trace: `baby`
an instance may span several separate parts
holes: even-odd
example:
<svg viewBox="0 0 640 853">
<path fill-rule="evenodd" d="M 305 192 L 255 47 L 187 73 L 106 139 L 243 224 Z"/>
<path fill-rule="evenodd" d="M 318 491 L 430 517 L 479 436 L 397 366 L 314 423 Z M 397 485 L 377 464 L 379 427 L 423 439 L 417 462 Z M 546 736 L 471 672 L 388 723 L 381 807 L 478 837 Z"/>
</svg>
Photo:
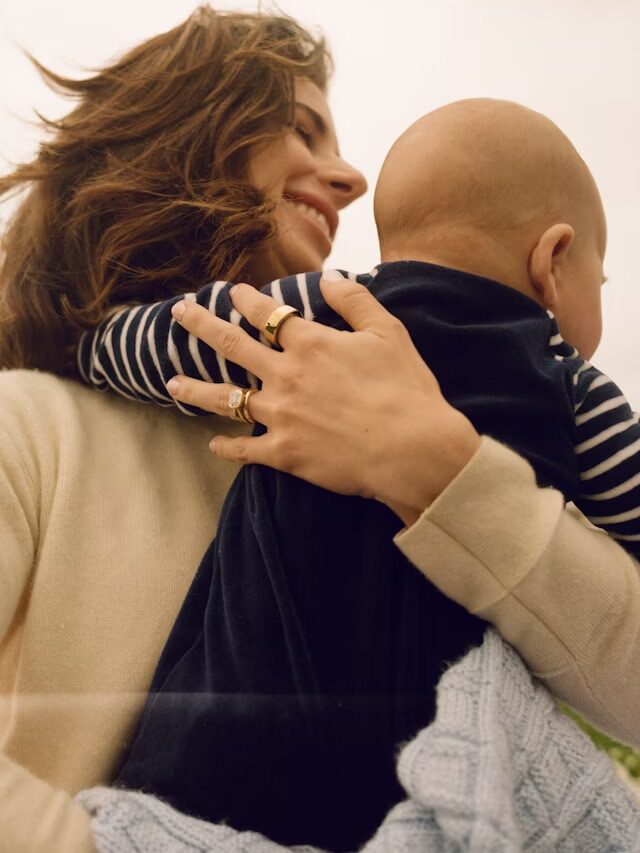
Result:
<svg viewBox="0 0 640 853">
<path fill-rule="evenodd" d="M 217 537 L 205 556 L 161 658 L 133 748 L 118 781 L 128 787 L 142 787 L 199 816 L 259 830 L 283 843 L 312 843 L 334 849 L 354 849 L 368 836 L 401 792 L 394 779 L 393 749 L 430 720 L 441 666 L 479 641 L 485 625 L 444 597 L 406 562 L 390 542 L 400 525 L 390 511 L 375 502 L 335 495 L 278 472 L 250 465 L 240 472 L 225 503 Z M 507 443 L 531 461 L 541 483 L 553 485 L 630 550 L 640 552 L 640 460 L 635 449 L 640 427 L 617 387 L 588 363 L 601 335 L 600 291 L 607 230 L 601 201 L 591 174 L 567 138 L 547 118 L 513 103 L 481 99 L 450 104 L 420 119 L 392 146 L 376 187 L 375 207 L 382 262 L 370 275 L 357 276 L 407 327 L 450 402 L 462 410 L 480 431 Z M 256 388 L 256 379 L 188 336 L 170 317 L 175 299 L 156 305 L 122 309 L 80 343 L 79 371 L 88 382 L 141 400 L 174 405 L 165 384 L 175 373 Z M 311 319 L 345 329 L 320 296 L 318 272 L 275 281 L 266 291 Z M 228 283 L 215 282 L 190 297 L 257 336 L 256 331 L 232 312 Z"/>
<path fill-rule="evenodd" d="M 375 294 L 383 279 L 401 283 L 409 271 L 429 279 L 423 299 L 436 277 L 472 283 L 475 275 L 509 286 L 555 315 L 546 317 L 539 311 L 534 313 L 550 331 L 548 356 L 566 361 L 573 387 L 576 458 L 582 481 L 579 493 L 570 495 L 588 517 L 640 557 L 640 521 L 616 518 L 640 504 L 640 491 L 618 488 L 632 476 L 633 456 L 593 472 L 593 468 L 634 441 L 637 427 L 616 386 L 587 363 L 600 341 L 602 268 L 606 242 L 606 224 L 598 190 L 586 165 L 560 130 L 546 117 L 511 102 L 477 99 L 452 103 L 421 118 L 398 139 L 387 156 L 377 183 L 375 205 L 382 262 L 371 274 L 349 276 L 369 285 Z M 171 318 L 170 309 L 178 297 L 163 303 L 122 310 L 80 343 L 79 368 L 88 383 L 162 405 L 176 405 L 189 414 L 206 414 L 172 399 L 165 384 L 176 373 L 256 387 L 256 379 L 188 336 Z M 264 289 L 278 300 L 298 307 L 305 318 L 333 324 L 340 322 L 324 304 L 318 288 L 319 272 L 276 281 Z M 240 321 L 229 300 L 227 283 L 218 281 L 189 296 L 227 320 Z M 595 423 L 586 415 L 609 398 L 617 403 L 600 412 Z M 418 265 L 386 266 L 409 259 L 443 267 L 432 270 Z M 475 282 L 481 301 L 490 300 L 486 282 Z M 613 435 L 594 442 L 594 433 L 616 425 Z M 243 321 L 243 327 L 255 337 L 259 333 Z"/>
</svg>

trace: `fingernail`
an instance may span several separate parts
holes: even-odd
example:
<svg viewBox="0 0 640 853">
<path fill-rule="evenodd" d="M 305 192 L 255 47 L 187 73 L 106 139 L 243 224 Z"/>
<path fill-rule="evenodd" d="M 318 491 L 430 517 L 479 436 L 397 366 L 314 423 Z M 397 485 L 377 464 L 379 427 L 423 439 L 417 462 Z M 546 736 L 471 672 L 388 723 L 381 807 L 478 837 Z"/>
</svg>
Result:
<svg viewBox="0 0 640 853">
<path fill-rule="evenodd" d="M 173 317 L 179 322 L 182 318 L 184 314 L 186 307 L 186 302 L 183 300 L 172 306 L 171 311 Z"/>
<path fill-rule="evenodd" d="M 230 296 L 233 297 L 234 293 L 237 291 L 238 287 L 238 285 L 235 285 L 231 287 L 229 291 Z"/>
<path fill-rule="evenodd" d="M 167 389 L 171 395 L 175 395 L 178 391 L 180 386 L 180 380 L 176 377 L 174 377 L 168 381 L 166 385 Z"/>
<path fill-rule="evenodd" d="M 209 447 L 210 451 L 215 452 L 215 439 L 212 439 L 209 444 Z"/>
<path fill-rule="evenodd" d="M 322 278 L 329 281 L 339 281 L 345 279 L 338 270 L 332 269 L 328 270 L 322 272 Z"/>
</svg>

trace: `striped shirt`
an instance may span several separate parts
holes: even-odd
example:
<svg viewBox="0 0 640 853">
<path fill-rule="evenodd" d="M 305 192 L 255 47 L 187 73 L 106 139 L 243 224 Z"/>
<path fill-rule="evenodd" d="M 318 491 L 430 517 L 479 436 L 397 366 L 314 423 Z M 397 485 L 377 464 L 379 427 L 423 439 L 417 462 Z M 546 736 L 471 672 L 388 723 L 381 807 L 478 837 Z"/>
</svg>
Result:
<svg viewBox="0 0 640 853">
<path fill-rule="evenodd" d="M 223 319 L 240 326 L 249 334 L 266 342 L 254 328 L 234 309 L 229 296 L 230 282 L 217 281 L 197 291 L 156 304 L 122 307 L 96 329 L 82 336 L 78 351 L 78 367 L 83 380 L 101 390 L 112 390 L 130 399 L 167 406 L 176 406 L 187 415 L 211 414 L 174 400 L 166 390 L 166 383 L 173 375 L 180 374 L 212 382 L 226 382 L 245 387 L 258 387 L 258 380 L 238 365 L 230 363 L 183 329 L 171 316 L 171 306 L 184 298 L 195 301 Z M 564 489 L 566 497 L 574 502 L 592 523 L 604 529 L 636 556 L 640 556 L 640 425 L 622 393 L 614 383 L 581 357 L 574 348 L 564 341 L 552 313 L 539 309 L 539 321 L 548 331 L 545 357 L 562 365 L 559 375 L 573 413 L 571 440 L 578 474 L 578 484 L 575 490 Z M 306 273 L 276 281 L 262 289 L 279 303 L 295 306 L 304 318 L 332 326 L 345 325 L 323 300 L 319 287 L 320 273 Z M 369 274 L 359 275 L 342 272 L 349 278 L 370 287 L 380 270 L 395 266 L 383 263 Z"/>
</svg>

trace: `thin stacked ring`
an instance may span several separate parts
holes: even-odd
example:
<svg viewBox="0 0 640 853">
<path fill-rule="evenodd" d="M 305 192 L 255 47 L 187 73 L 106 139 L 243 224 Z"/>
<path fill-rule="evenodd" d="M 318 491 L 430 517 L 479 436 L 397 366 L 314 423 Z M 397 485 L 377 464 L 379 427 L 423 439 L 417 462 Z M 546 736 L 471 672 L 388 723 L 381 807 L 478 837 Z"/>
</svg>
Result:
<svg viewBox="0 0 640 853">
<path fill-rule="evenodd" d="M 248 411 L 248 403 L 250 396 L 256 392 L 256 389 L 250 388 L 238 388 L 233 390 L 229 393 L 228 404 L 230 411 L 230 417 L 234 420 L 252 424 L 256 423 Z"/>
</svg>

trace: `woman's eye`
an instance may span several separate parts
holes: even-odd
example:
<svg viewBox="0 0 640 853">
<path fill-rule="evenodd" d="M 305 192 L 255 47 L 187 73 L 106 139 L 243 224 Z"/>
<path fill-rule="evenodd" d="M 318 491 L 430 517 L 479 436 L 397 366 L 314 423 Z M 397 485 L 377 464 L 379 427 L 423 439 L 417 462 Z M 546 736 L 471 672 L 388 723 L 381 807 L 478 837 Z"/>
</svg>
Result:
<svg viewBox="0 0 640 853">
<path fill-rule="evenodd" d="M 312 134 L 301 125 L 295 125 L 293 130 L 297 133 L 307 146 L 311 146 L 313 139 Z"/>
</svg>

